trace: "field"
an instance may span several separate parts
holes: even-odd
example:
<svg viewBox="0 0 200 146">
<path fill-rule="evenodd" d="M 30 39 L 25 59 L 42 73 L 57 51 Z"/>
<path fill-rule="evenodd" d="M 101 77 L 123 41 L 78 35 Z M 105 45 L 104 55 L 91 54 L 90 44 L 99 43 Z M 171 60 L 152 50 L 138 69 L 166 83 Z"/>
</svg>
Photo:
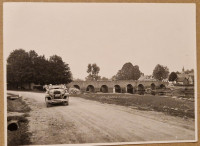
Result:
<svg viewBox="0 0 200 146">
<path fill-rule="evenodd" d="M 142 110 L 152 110 L 160 112 L 163 112 L 171 115 L 178 116 L 182 117 L 187 118 L 187 117 L 194 118 L 194 100 L 190 100 L 190 98 L 185 98 L 174 96 L 170 96 L 148 95 L 126 94 L 105 94 L 101 93 L 97 94 L 93 94 L 89 93 L 91 94 L 84 94 L 74 95 L 72 96 L 80 97 L 85 99 L 98 101 L 102 103 L 113 104 L 125 106 L 130 106 L 137 109 Z"/>
</svg>

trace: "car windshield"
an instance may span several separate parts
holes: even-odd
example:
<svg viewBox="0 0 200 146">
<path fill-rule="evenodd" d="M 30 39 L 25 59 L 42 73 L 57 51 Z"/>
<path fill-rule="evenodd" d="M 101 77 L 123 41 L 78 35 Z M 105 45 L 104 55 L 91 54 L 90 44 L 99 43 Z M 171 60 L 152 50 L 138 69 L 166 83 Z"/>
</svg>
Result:
<svg viewBox="0 0 200 146">
<path fill-rule="evenodd" d="M 49 89 L 65 89 L 64 86 L 50 86 Z"/>
</svg>

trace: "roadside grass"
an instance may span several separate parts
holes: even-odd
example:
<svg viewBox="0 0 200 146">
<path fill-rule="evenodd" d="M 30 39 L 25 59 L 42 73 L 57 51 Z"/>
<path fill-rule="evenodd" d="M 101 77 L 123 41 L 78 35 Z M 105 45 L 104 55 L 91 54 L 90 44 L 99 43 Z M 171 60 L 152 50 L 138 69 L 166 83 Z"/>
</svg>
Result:
<svg viewBox="0 0 200 146">
<path fill-rule="evenodd" d="M 195 114 L 194 113 L 194 103 L 193 101 L 178 99 L 180 98 L 173 98 L 170 96 L 149 95 L 147 94 L 143 95 L 131 94 L 125 94 L 121 93 L 117 94 L 103 94 L 100 93 L 96 94 L 91 93 L 87 94 L 71 95 L 74 97 L 79 97 L 90 100 L 98 101 L 102 103 L 113 104 L 125 106 L 130 106 L 135 107 L 140 110 L 153 110 L 155 111 L 167 113 L 171 115 L 183 117 L 188 118 L 186 117 L 194 118 Z"/>
<path fill-rule="evenodd" d="M 22 113 L 30 112 L 31 109 L 30 108 L 20 96 L 18 99 L 12 100 L 7 99 L 7 111 L 10 112 L 24 112 Z M 14 95 L 9 93 L 8 96 L 17 96 L 19 95 Z"/>
<path fill-rule="evenodd" d="M 31 134 L 28 131 L 28 125 L 29 121 L 28 121 L 27 117 L 29 117 L 29 113 L 31 109 L 30 108 L 20 96 L 19 98 L 13 100 L 9 100 L 11 99 L 7 98 L 7 110 L 8 114 L 7 115 L 7 119 L 8 123 L 12 121 L 17 121 L 19 128 L 18 130 L 13 131 L 7 130 L 8 134 L 7 140 L 8 146 L 14 146 L 18 145 L 31 144 L 30 142 L 30 138 Z M 8 94 L 8 97 L 11 96 L 17 96 L 19 95 Z"/>
</svg>

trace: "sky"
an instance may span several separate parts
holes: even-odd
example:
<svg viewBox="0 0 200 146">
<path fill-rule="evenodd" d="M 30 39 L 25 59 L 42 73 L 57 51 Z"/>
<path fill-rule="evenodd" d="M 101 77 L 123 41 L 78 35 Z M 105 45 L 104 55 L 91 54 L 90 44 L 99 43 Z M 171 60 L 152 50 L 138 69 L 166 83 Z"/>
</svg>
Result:
<svg viewBox="0 0 200 146">
<path fill-rule="evenodd" d="M 84 79 L 88 75 L 86 71 L 88 63 L 95 63 L 100 67 L 100 71 L 99 75 L 110 78 L 118 72 L 126 62 L 130 62 L 134 65 L 139 65 L 140 71 L 147 75 L 151 75 L 156 65 L 160 64 L 168 67 L 170 72 L 175 71 L 181 71 L 184 65 L 184 69 L 195 69 L 196 65 L 196 14 L 195 4 L 161 4 L 117 3 L 35 3 L 22 2 L 18 3 L 10 2 L 3 5 L 3 36 L 4 58 L 5 60 L 13 50 L 21 48 L 27 51 L 31 50 L 35 50 L 39 55 L 43 55 L 47 58 L 55 54 L 61 56 L 64 62 L 68 63 L 74 78 Z"/>
</svg>

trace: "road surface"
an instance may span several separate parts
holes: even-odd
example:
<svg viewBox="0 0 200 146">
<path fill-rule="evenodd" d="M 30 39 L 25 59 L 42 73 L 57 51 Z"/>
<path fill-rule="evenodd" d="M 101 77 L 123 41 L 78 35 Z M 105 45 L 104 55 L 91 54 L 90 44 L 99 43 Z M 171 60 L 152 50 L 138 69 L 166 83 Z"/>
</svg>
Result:
<svg viewBox="0 0 200 146">
<path fill-rule="evenodd" d="M 162 141 L 192 140 L 194 140 L 195 136 L 194 123 L 195 123 L 193 119 L 182 119 L 184 118 L 170 116 L 160 112 L 150 111 L 143 111 L 128 107 L 120 106 L 119 105 L 103 104 L 99 102 L 87 100 L 81 98 L 75 97 L 70 97 L 69 106 L 53 106 L 49 108 L 46 108 L 44 98 L 45 93 L 19 92 L 9 91 L 10 93 L 14 93 L 21 94 L 26 102 L 31 108 L 30 117 L 28 117 L 30 121 L 29 124 L 29 130 L 32 134 L 31 139 L 32 144 L 70 144 L 89 143 L 132 142 Z"/>
</svg>

